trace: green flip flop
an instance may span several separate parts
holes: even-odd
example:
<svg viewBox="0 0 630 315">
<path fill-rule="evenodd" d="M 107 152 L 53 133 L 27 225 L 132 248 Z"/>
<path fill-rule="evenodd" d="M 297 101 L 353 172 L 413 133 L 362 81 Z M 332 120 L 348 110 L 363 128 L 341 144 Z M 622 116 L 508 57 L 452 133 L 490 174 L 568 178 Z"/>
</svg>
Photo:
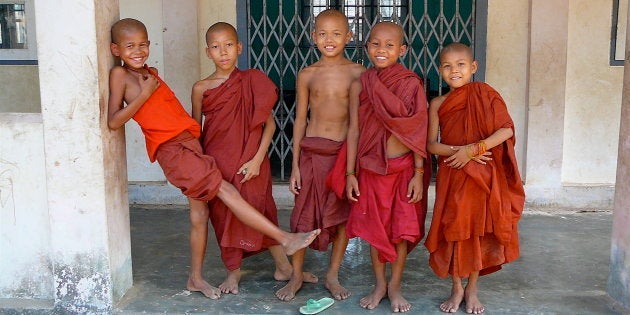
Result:
<svg viewBox="0 0 630 315">
<path fill-rule="evenodd" d="M 301 314 L 316 314 L 322 311 L 331 306 L 334 302 L 333 298 L 326 297 L 318 300 L 310 299 L 307 302 L 305 306 L 301 306 L 299 310 Z"/>
</svg>

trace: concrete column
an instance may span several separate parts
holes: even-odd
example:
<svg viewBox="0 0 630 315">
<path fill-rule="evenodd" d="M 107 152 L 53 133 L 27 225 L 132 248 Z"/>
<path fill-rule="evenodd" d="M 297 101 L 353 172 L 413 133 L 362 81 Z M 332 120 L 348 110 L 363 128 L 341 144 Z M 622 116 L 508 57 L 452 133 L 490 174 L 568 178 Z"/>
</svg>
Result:
<svg viewBox="0 0 630 315">
<path fill-rule="evenodd" d="M 530 17 L 529 80 L 529 106 L 526 166 L 525 177 L 529 202 L 537 202 L 530 197 L 551 195 L 561 187 L 561 170 L 563 154 L 564 113 L 565 103 L 567 57 L 568 22 L 569 0 L 532 0 Z M 533 189 L 542 191 L 530 191 Z"/>
<path fill-rule="evenodd" d="M 55 311 L 59 313 L 103 313 L 111 311 L 114 304 L 132 284 L 130 242 L 124 143 L 124 132 L 110 132 L 106 125 L 107 107 L 108 72 L 113 63 L 109 48 L 109 28 L 118 17 L 118 1 L 102 0 L 67 0 L 63 1 L 38 1 L 35 6 L 38 27 L 37 33 L 40 86 L 44 140 L 48 206 L 50 222 L 51 258 L 53 272 Z"/>
<path fill-rule="evenodd" d="M 630 180 L 630 57 L 630 32 L 627 32 L 624 83 L 622 101 L 622 107 L 617 166 L 617 175 L 614 206 L 613 221 L 613 228 L 611 240 L 611 259 L 608 286 L 608 292 L 610 296 L 619 302 L 625 307 L 630 309 L 630 232 Z M 630 11 L 628 17 L 630 22 Z"/>
</svg>

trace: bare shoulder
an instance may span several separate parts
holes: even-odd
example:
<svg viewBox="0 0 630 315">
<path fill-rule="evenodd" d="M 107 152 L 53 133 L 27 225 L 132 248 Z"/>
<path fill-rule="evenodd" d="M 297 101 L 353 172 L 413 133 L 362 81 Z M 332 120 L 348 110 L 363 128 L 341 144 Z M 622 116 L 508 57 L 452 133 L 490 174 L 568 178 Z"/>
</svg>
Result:
<svg viewBox="0 0 630 315">
<path fill-rule="evenodd" d="M 441 95 L 434 98 L 430 101 L 430 110 L 433 111 L 437 111 L 446 98 L 448 94 L 444 94 L 446 95 Z"/>
<path fill-rule="evenodd" d="M 298 80 L 302 82 L 305 82 L 310 80 L 310 79 L 317 70 L 318 66 L 316 62 L 315 64 L 310 65 L 302 69 L 298 72 Z"/>
<path fill-rule="evenodd" d="M 361 64 L 352 62 L 350 66 L 351 71 L 354 77 L 358 78 L 362 72 L 363 73 L 366 70 L 366 69 L 367 68 L 362 65 Z"/>
<path fill-rule="evenodd" d="M 193 85 L 193 91 L 202 93 L 206 91 L 207 90 L 215 88 L 221 85 L 225 80 L 224 80 L 214 77 L 214 75 L 211 75 L 206 78 L 198 81 Z"/>
</svg>

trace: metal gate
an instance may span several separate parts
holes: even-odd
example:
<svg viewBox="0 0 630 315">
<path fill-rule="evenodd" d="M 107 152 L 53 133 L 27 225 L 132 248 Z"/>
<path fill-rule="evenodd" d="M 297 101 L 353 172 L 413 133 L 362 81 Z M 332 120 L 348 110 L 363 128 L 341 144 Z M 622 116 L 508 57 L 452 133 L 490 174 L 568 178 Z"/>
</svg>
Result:
<svg viewBox="0 0 630 315">
<path fill-rule="evenodd" d="M 400 61 L 423 78 L 429 98 L 443 94 L 444 86 L 438 75 L 439 62 L 438 57 L 439 50 L 446 44 L 456 41 L 466 43 L 475 48 L 476 12 L 479 0 L 396 0 L 305 0 L 301 1 L 265 0 L 249 0 L 238 2 L 246 6 L 246 13 L 241 12 L 239 20 L 239 30 L 247 29 L 247 40 L 244 44 L 244 52 L 240 63 L 264 71 L 279 87 L 279 101 L 274 112 L 277 128 L 269 152 L 272 164 L 272 171 L 274 178 L 284 180 L 290 175 L 292 155 L 292 135 L 295 112 L 295 82 L 298 71 L 318 60 L 318 52 L 312 41 L 311 35 L 315 15 L 328 8 L 336 8 L 345 13 L 354 34 L 353 39 L 346 47 L 345 52 L 348 59 L 370 66 L 364 46 L 364 42 L 374 24 L 380 21 L 392 21 L 402 25 L 405 31 L 405 40 L 408 45 L 408 52 Z M 483 61 L 479 68 L 483 70 Z"/>
</svg>

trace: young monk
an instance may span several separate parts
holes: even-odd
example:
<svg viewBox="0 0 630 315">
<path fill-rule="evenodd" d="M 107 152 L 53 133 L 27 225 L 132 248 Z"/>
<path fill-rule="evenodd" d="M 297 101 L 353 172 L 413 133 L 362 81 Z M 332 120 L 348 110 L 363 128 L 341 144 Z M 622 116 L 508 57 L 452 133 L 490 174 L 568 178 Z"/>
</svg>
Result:
<svg viewBox="0 0 630 315">
<path fill-rule="evenodd" d="M 477 71 L 477 64 L 469 47 L 459 42 L 445 46 L 440 54 L 440 74 L 450 88 L 449 92 L 432 100 L 430 105 L 428 149 L 431 153 L 439 155 L 439 165 L 436 187 L 436 197 L 431 226 L 425 244 L 430 253 L 430 266 L 439 277 L 446 277 L 449 273 L 452 278 L 451 296 L 439 306 L 443 312 L 456 313 L 461 302 L 465 300 L 467 313 L 479 314 L 485 311 L 478 298 L 478 277 L 499 270 L 502 264 L 515 260 L 519 255 L 517 224 L 524 206 L 524 190 L 517 166 L 514 150 L 514 125 L 508 113 L 506 105 L 498 92 L 485 83 L 471 82 L 472 76 Z M 469 278 L 466 287 L 462 287 L 462 278 Z"/>
<path fill-rule="evenodd" d="M 312 249 L 326 251 L 331 241 L 333 243 L 329 266 L 326 276 L 325 285 L 334 299 L 341 300 L 348 298 L 352 293 L 339 283 L 338 274 L 348 241 L 345 234 L 345 224 L 348 215 L 349 205 L 346 200 L 339 199 L 325 184 L 326 176 L 334 164 L 338 153 L 348 133 L 349 117 L 349 107 L 357 106 L 359 86 L 358 77 L 364 71 L 364 67 L 349 60 L 344 55 L 344 47 L 352 38 L 346 16 L 338 10 L 330 9 L 321 12 L 316 18 L 313 39 L 321 54 L 319 61 L 301 70 L 297 78 L 297 105 L 293 136 L 293 158 L 289 189 L 295 196 L 295 203 L 290 222 L 292 231 L 308 231 L 312 229 L 321 229 L 321 233 L 311 245 Z M 299 250 L 292 257 L 294 271 L 288 284 L 276 292 L 276 296 L 283 301 L 288 301 L 294 298 L 303 281 L 302 270 L 304 262 L 305 250 Z M 310 110 L 310 115 L 307 123 L 307 114 Z"/>
<path fill-rule="evenodd" d="M 209 213 L 207 202 L 216 196 L 225 203 L 242 222 L 271 237 L 280 243 L 288 255 L 309 245 L 319 233 L 319 230 L 297 234 L 288 233 L 281 230 L 244 200 L 233 186 L 222 178 L 213 157 L 203 154 L 198 138 L 200 134 L 200 125 L 189 116 L 168 86 L 158 77 L 156 69 L 148 67 L 145 63 L 149 56 L 149 42 L 146 27 L 139 21 L 132 19 L 124 19 L 115 23 L 111 29 L 112 42 L 110 48 L 113 55 L 120 58 L 124 64 L 115 66 L 111 69 L 109 78 L 108 125 L 110 129 L 118 129 L 132 118 L 138 122 L 145 136 L 148 154 L 151 162 L 158 161 L 168 181 L 180 189 L 188 198 L 190 206 L 190 218 L 191 222 L 190 243 L 192 256 L 187 288 L 192 291 L 199 291 L 209 298 L 218 299 L 221 293 L 219 289 L 211 286 L 203 279 L 202 265 L 206 247 L 208 217 Z"/>
<path fill-rule="evenodd" d="M 427 103 L 421 79 L 414 73 L 398 63 L 398 58 L 405 54 L 404 34 L 401 27 L 391 22 L 381 22 L 374 26 L 367 41 L 368 56 L 374 66 L 361 75 L 362 90 L 360 94 L 360 105 L 358 111 L 360 136 L 357 143 L 356 139 L 348 139 L 347 179 L 346 190 L 348 199 L 353 202 L 346 229 L 348 237 L 360 237 L 371 245 L 371 258 L 376 284 L 372 292 L 360 300 L 360 305 L 367 309 L 374 309 L 386 295 L 390 299 L 392 312 L 408 312 L 412 305 L 402 296 L 401 281 L 407 255 L 419 242 L 424 234 L 424 222 L 426 214 L 426 199 L 430 169 L 426 151 L 427 117 Z M 386 275 L 386 263 L 391 263 L 391 276 L 388 283 Z"/>
<path fill-rule="evenodd" d="M 201 124 L 203 118 L 202 139 L 204 153 L 213 156 L 224 179 L 232 184 L 239 191 L 243 198 L 272 222 L 278 225 L 277 210 L 272 194 L 270 163 L 267 154 L 275 128 L 272 111 L 277 99 L 277 87 L 265 74 L 258 70 L 250 70 L 242 71 L 236 68 L 237 59 L 242 50 L 235 27 L 227 23 L 219 22 L 211 26 L 206 32 L 207 54 L 215 65 L 215 72 L 208 77 L 194 84 L 192 91 L 193 118 Z M 216 198 L 209 201 L 211 220 L 221 252 L 221 258 L 227 270 L 227 278 L 218 286 L 222 293 L 238 294 L 241 275 L 240 270 L 242 259 L 268 248 L 275 262 L 276 268 L 274 275 L 275 280 L 289 280 L 292 273 L 292 267 L 283 249 L 277 241 L 246 225 L 237 218 L 223 201 Z M 306 273 L 303 280 L 311 282 L 318 280 L 310 273 Z"/>
</svg>

